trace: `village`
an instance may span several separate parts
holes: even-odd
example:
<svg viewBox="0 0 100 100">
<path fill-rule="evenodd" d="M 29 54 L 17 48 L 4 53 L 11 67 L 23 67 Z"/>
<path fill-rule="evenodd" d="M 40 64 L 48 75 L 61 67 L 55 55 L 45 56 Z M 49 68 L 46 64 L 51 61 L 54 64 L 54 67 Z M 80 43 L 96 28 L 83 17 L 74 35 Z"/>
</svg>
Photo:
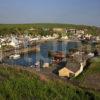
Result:
<svg viewBox="0 0 100 100">
<path fill-rule="evenodd" d="M 61 41 L 67 42 L 71 41 L 76 42 L 81 42 L 81 47 L 77 48 L 70 49 L 68 53 L 65 54 L 63 51 L 48 51 L 48 55 L 52 58 L 50 63 L 41 60 L 41 59 L 35 63 L 36 64 L 29 66 L 32 68 L 36 70 L 37 71 L 43 71 L 50 74 L 50 73 L 54 73 L 61 77 L 66 77 L 70 78 L 72 77 L 76 77 L 83 72 L 84 68 L 87 64 L 87 61 L 92 58 L 96 56 L 100 56 L 100 48 L 91 47 L 91 44 L 99 44 L 100 42 L 100 36 L 95 36 L 86 33 L 87 29 L 82 30 L 74 29 L 57 28 L 53 28 L 52 31 L 52 35 L 48 33 L 49 34 L 43 35 L 39 35 L 41 34 L 35 35 L 31 35 L 27 32 L 29 31 L 33 31 L 35 30 L 34 28 L 30 28 L 22 35 L 12 34 L 8 36 L 0 36 L 0 61 L 2 64 L 5 59 L 6 58 L 10 59 L 14 59 L 15 60 L 20 58 L 21 56 L 21 54 L 25 54 L 28 52 L 40 52 L 40 48 L 38 47 L 38 43 L 39 44 L 49 41 L 54 41 L 63 42 Z M 42 29 L 47 32 L 49 29 L 47 28 Z M 90 48 L 87 48 L 87 43 L 88 45 L 89 43 Z M 83 47 L 84 42 L 86 45 L 84 46 Z"/>
<path fill-rule="evenodd" d="M 0 100 L 100 100 L 100 0 L 0 0 Z"/>
</svg>

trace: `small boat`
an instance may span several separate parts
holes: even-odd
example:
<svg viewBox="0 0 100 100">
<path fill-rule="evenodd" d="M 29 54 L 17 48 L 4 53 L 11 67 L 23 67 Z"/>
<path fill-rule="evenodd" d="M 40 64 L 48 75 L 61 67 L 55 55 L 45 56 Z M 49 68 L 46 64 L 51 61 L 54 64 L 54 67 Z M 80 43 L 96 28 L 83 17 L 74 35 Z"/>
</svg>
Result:
<svg viewBox="0 0 100 100">
<path fill-rule="evenodd" d="M 40 62 L 38 60 L 35 64 L 35 67 L 39 67 L 40 66 Z"/>
<path fill-rule="evenodd" d="M 20 58 L 20 55 L 19 54 L 15 54 L 13 55 L 12 55 L 8 58 L 12 59 L 16 59 L 15 60 Z"/>
</svg>

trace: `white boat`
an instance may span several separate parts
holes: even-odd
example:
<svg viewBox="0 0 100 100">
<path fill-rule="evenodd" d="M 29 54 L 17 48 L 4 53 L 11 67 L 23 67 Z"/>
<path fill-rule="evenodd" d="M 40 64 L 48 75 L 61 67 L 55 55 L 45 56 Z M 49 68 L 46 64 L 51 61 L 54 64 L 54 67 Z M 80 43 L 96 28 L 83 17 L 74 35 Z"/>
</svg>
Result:
<svg viewBox="0 0 100 100">
<path fill-rule="evenodd" d="M 91 51 L 88 55 L 89 59 L 90 58 L 94 57 L 94 53 L 91 53 Z"/>
<path fill-rule="evenodd" d="M 8 58 L 13 59 L 19 59 L 20 57 L 20 55 L 19 54 L 16 54 L 12 55 Z"/>
</svg>

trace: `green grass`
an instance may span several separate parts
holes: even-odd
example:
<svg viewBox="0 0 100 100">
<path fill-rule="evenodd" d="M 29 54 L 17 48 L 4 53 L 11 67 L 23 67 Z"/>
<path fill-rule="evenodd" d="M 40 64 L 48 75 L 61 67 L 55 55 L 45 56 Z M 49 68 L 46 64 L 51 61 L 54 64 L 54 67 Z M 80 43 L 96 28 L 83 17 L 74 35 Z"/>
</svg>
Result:
<svg viewBox="0 0 100 100">
<path fill-rule="evenodd" d="M 96 57 L 92 59 L 91 58 L 90 64 L 87 69 L 84 69 L 84 72 L 75 79 L 80 79 L 84 77 L 85 75 L 85 77 L 90 74 L 93 74 L 100 73 L 100 57 Z"/>
<path fill-rule="evenodd" d="M 83 87 L 84 89 L 84 87 L 87 88 L 94 89 L 95 90 L 99 90 L 100 88 L 100 57 L 96 57 L 92 59 L 91 58 L 90 65 L 85 69 L 84 70 L 82 73 L 82 75 L 81 73 L 78 77 L 74 78 L 74 80 L 79 82 L 79 86 Z"/>
<path fill-rule="evenodd" d="M 1 67 L 0 67 L 0 100 L 98 100 L 100 99 L 99 92 L 98 94 L 92 91 L 87 91 L 74 86 L 66 83 L 60 80 L 51 80 L 46 77 L 45 76 L 46 80 L 41 80 L 39 75 L 34 72 L 30 72 L 24 69 L 24 70 L 20 68 Z"/>
</svg>

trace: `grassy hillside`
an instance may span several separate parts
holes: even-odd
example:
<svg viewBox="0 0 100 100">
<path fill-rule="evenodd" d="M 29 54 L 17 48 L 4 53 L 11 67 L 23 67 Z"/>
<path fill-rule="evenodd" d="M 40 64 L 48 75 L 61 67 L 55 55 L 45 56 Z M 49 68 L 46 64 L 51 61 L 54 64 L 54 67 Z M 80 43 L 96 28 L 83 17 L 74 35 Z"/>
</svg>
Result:
<svg viewBox="0 0 100 100">
<path fill-rule="evenodd" d="M 86 68 L 82 74 L 75 79 L 76 81 L 77 79 L 80 83 L 80 86 L 87 88 L 91 88 L 95 90 L 100 90 L 100 57 L 96 57 L 94 58 L 90 61 L 90 65 Z"/>
<path fill-rule="evenodd" d="M 100 93 L 98 93 L 91 91 L 84 90 L 74 86 L 67 84 L 67 83 L 60 80 L 51 80 L 45 76 L 41 74 L 40 75 L 35 72 L 31 70 L 19 68 L 15 68 L 0 66 L 0 100 L 99 100 L 100 98 Z"/>
</svg>

